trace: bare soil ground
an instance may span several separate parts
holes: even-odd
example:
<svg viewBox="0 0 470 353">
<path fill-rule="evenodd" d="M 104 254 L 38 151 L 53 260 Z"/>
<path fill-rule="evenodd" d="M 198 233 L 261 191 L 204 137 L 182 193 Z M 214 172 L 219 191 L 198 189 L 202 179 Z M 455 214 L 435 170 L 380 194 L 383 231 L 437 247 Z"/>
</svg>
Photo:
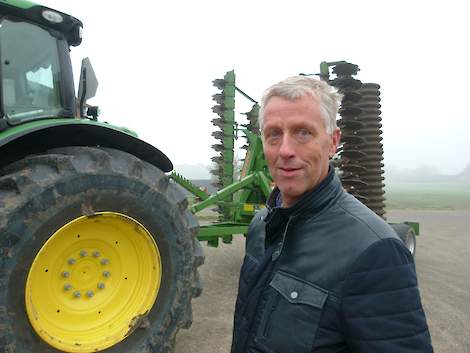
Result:
<svg viewBox="0 0 470 353">
<path fill-rule="evenodd" d="M 421 225 L 421 233 L 417 241 L 416 264 L 423 303 L 426 313 L 436 353 L 470 353 L 470 210 L 452 211 L 415 211 L 411 210 L 401 211 L 396 210 L 388 213 L 389 222 L 418 221 Z M 237 237 L 231 245 L 221 244 L 218 249 L 205 247 L 206 261 L 201 271 L 205 286 L 203 294 L 193 301 L 193 326 L 188 330 L 181 330 L 177 337 L 176 353 L 226 353 L 230 351 L 233 311 L 237 288 L 238 276 L 244 252 L 244 237 Z"/>
</svg>

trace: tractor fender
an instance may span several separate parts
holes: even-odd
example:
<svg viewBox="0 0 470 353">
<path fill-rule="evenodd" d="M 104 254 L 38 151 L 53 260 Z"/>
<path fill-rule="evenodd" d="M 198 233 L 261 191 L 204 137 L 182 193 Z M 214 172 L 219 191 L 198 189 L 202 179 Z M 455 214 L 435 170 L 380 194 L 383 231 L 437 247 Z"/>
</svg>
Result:
<svg viewBox="0 0 470 353">
<path fill-rule="evenodd" d="M 117 149 L 131 154 L 157 167 L 165 172 L 170 172 L 173 168 L 173 164 L 165 154 L 155 147 L 140 139 L 130 131 L 105 123 L 83 119 L 51 119 L 32 122 L 13 127 L 0 133 L 0 167 L 30 155 L 43 152 L 53 148 L 72 146 L 107 147 Z"/>
</svg>

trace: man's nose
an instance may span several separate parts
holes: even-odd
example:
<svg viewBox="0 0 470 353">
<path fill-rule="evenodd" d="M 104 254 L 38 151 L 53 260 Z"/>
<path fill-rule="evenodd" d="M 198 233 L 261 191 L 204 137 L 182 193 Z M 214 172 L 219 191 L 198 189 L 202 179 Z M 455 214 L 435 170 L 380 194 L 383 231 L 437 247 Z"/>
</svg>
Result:
<svg viewBox="0 0 470 353">
<path fill-rule="evenodd" d="M 284 134 L 281 143 L 280 147 L 279 152 L 280 157 L 285 158 L 291 158 L 295 155 L 294 150 L 294 144 L 293 146 L 294 141 L 292 139 L 288 134 Z"/>
</svg>

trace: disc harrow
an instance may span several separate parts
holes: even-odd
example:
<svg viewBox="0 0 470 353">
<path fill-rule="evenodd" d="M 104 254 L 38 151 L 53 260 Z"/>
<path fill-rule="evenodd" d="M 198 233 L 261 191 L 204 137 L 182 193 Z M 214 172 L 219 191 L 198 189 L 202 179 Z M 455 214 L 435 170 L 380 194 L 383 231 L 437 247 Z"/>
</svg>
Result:
<svg viewBox="0 0 470 353">
<path fill-rule="evenodd" d="M 341 117 L 337 122 L 342 131 L 341 143 L 334 161 L 336 166 L 340 169 L 340 175 L 343 186 L 347 191 L 360 200 L 381 217 L 385 218 L 384 178 L 383 165 L 383 147 L 382 142 L 380 93 L 378 84 L 370 83 L 363 83 L 355 77 L 360 69 L 357 65 L 341 62 L 333 66 L 332 72 L 337 76 L 329 83 L 336 87 L 343 96 L 339 113 Z"/>
<path fill-rule="evenodd" d="M 234 115 L 235 101 L 235 75 L 234 71 L 230 71 L 225 74 L 223 79 L 215 79 L 212 84 L 222 92 L 216 93 L 212 97 L 216 104 L 212 107 L 212 111 L 220 117 L 212 119 L 212 123 L 217 129 L 210 134 L 219 142 L 212 145 L 213 150 L 217 151 L 217 155 L 211 158 L 213 166 L 210 172 L 214 176 L 212 185 L 218 189 L 223 188 L 233 183 L 233 175 L 234 169 L 233 165 L 234 157 L 235 123 Z M 229 215 L 230 211 L 228 207 L 219 206 L 217 210 L 221 219 L 225 218 Z"/>
<path fill-rule="evenodd" d="M 258 103 L 255 103 L 252 107 L 250 111 L 243 113 L 242 114 L 246 115 L 248 122 L 247 124 L 241 124 L 241 126 L 245 128 L 249 131 L 255 134 L 260 135 L 260 131 L 259 127 L 258 120 L 259 111 L 260 107 Z M 240 148 L 242 148 L 246 150 L 249 148 L 248 143 L 247 143 Z M 246 137 L 243 138 L 247 139 Z"/>
</svg>

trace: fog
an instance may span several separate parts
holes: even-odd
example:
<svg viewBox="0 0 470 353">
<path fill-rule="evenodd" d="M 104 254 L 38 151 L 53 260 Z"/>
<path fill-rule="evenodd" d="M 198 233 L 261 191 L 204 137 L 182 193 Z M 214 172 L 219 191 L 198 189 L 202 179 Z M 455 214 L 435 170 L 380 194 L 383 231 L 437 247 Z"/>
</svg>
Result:
<svg viewBox="0 0 470 353">
<path fill-rule="evenodd" d="M 361 70 L 357 78 L 365 82 L 375 82 L 381 84 L 385 160 L 386 166 L 396 169 L 413 169 L 420 165 L 429 166 L 444 174 L 458 174 L 470 160 L 470 119 L 466 104 L 470 74 L 466 68 L 470 55 L 466 47 L 468 39 L 468 5 L 462 1 L 396 1 L 392 2 L 364 1 L 146 1 L 131 3 L 122 1 L 102 2 L 87 0 L 47 0 L 43 4 L 73 15 L 84 22 L 84 37 L 82 46 L 71 49 L 76 73 L 82 57 L 90 57 L 100 83 L 97 96 L 92 102 L 100 106 L 103 120 L 135 130 L 142 138 L 158 147 L 170 157 L 174 164 L 209 164 L 214 153 L 210 146 L 215 142 L 210 135 L 214 128 L 211 124 L 213 102 L 210 97 L 217 91 L 210 81 L 222 77 L 227 70 L 235 69 L 238 86 L 257 100 L 267 86 L 287 76 L 300 73 L 318 73 L 320 61 L 346 60 L 359 65 Z M 237 111 L 242 112 L 249 110 L 250 104 L 244 97 L 237 96 Z"/>
</svg>

